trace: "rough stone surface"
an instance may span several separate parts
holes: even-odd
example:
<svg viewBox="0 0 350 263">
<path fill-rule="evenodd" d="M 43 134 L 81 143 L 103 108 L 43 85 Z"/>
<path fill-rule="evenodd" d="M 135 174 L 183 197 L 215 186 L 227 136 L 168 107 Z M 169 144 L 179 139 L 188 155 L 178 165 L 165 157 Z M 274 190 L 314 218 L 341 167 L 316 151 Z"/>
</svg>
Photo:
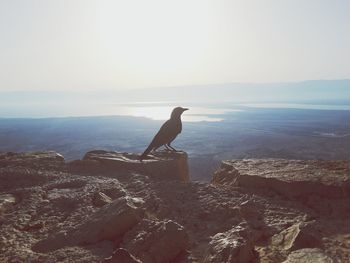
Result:
<svg viewBox="0 0 350 263">
<path fill-rule="evenodd" d="M 96 193 L 93 200 L 93 204 L 98 207 L 101 207 L 112 202 L 112 199 L 108 196 L 105 194 L 101 192 L 97 192 L 99 193 Z"/>
<path fill-rule="evenodd" d="M 323 250 L 317 249 L 300 249 L 302 250 L 297 250 L 293 252 L 288 256 L 287 260 L 282 263 L 334 263 L 338 262 L 337 260 L 333 260 L 322 251 Z"/>
<path fill-rule="evenodd" d="M 34 246 L 34 250 L 41 252 L 45 252 L 53 250 L 56 250 L 65 246 L 93 244 L 103 240 L 108 240 L 113 241 L 129 230 L 141 220 L 143 215 L 143 210 L 135 206 L 132 199 L 122 197 L 105 206 L 92 215 L 82 224 L 71 230 L 67 233 L 60 233 L 38 243 Z"/>
<path fill-rule="evenodd" d="M 316 195 L 329 198 L 341 198 L 350 196 L 350 161 L 306 161 L 275 159 L 248 159 L 242 160 L 223 161 L 221 167 L 215 174 L 212 183 L 252 188 L 263 188 L 268 190 L 272 190 L 280 194 L 290 197 L 294 197 L 310 195 Z"/>
<path fill-rule="evenodd" d="M 64 163 L 64 157 L 60 154 L 56 152 L 52 151 L 47 151 L 49 152 L 30 152 L 14 153 L 10 152 L 6 153 L 0 153 L 0 167 L 11 166 L 33 166 L 38 165 L 36 166 L 41 166 L 44 164 L 46 164 L 48 168 L 51 165 L 60 165 Z"/>
<path fill-rule="evenodd" d="M 272 241 L 273 245 L 281 248 L 287 250 L 295 250 L 305 248 L 322 248 L 322 242 L 320 234 L 314 226 L 316 224 L 308 223 L 297 223 L 275 235 L 272 237 Z"/>
<path fill-rule="evenodd" d="M 131 171 L 149 175 L 150 176 L 159 179 L 172 179 L 184 181 L 188 181 L 189 179 L 187 156 L 186 152 L 157 152 L 147 158 L 141 162 L 139 159 L 139 155 L 127 153 L 123 153 L 110 151 L 97 150 L 95 151 L 91 151 L 85 154 L 83 160 L 79 161 L 73 161 L 70 165 L 71 171 L 96 172 Z"/>
<path fill-rule="evenodd" d="M 347 182 L 349 176 L 348 161 L 325 162 L 321 161 L 262 160 L 258 161 L 234 160 L 242 172 L 254 174 L 252 184 L 235 184 L 233 180 L 236 169 L 220 168 L 212 184 L 179 180 L 180 174 L 175 178 L 164 173 L 168 168 L 174 176 L 176 169 L 167 167 L 176 158 L 166 153 L 160 158 L 168 159 L 169 163 L 158 160 L 144 160 L 143 166 L 152 161 L 156 171 L 154 175 L 145 170 L 129 169 L 135 162 L 124 158 L 127 168 L 110 167 L 99 160 L 85 160 L 67 164 L 60 158 L 33 159 L 33 154 L 1 154 L 7 165 L 0 165 L 0 195 L 9 195 L 11 202 L 0 216 L 0 262 L 97 262 L 118 257 L 142 261 L 152 258 L 160 262 L 168 260 L 174 263 L 201 263 L 205 260 L 225 260 L 237 252 L 242 261 L 252 255 L 253 261 L 280 263 L 289 260 L 304 260 L 311 253 L 314 259 L 321 255 L 321 259 L 336 262 L 350 262 L 350 212 Z M 341 189 L 340 194 L 318 192 L 313 180 L 306 180 L 309 176 L 319 178 L 322 186 Z M 266 180 L 262 175 L 262 184 L 255 175 L 264 171 L 271 177 L 275 176 L 283 179 Z M 275 180 L 282 182 L 282 191 L 277 191 Z M 141 214 L 131 225 L 133 212 Z M 303 190 L 295 194 L 295 189 L 300 183 Z M 47 156 L 47 153 L 36 153 L 35 156 Z M 294 178 L 298 184 L 293 183 Z"/>
<path fill-rule="evenodd" d="M 257 262 L 257 256 L 254 250 L 254 244 L 251 239 L 250 235 L 247 230 L 239 226 L 234 228 L 225 232 L 214 235 L 211 240 L 203 262 L 206 263 L 242 263 Z"/>
<path fill-rule="evenodd" d="M 145 263 L 166 263 L 170 262 L 178 255 L 186 249 L 188 245 L 188 236 L 183 227 L 177 223 L 170 220 L 159 221 L 143 220 L 141 223 L 126 235 L 123 242 L 126 249 L 139 258 Z"/>
<path fill-rule="evenodd" d="M 12 194 L 0 194 L 0 215 L 6 211 L 7 210 L 13 207 L 16 203 L 16 197 Z"/>
</svg>

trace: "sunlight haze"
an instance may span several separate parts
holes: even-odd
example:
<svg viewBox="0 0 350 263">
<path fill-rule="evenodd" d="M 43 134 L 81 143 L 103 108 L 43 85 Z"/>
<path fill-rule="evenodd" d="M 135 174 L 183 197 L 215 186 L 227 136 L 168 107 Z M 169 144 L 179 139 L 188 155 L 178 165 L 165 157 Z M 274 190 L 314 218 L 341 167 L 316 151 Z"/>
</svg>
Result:
<svg viewBox="0 0 350 263">
<path fill-rule="evenodd" d="M 72 1 L 36 1 L 2 0 L 0 6 L 0 90 L 69 90 L 120 89 L 237 82 L 273 82 L 296 81 L 311 79 L 341 79 L 350 78 L 350 15 L 350 1 L 327 1 L 323 0 L 297 1 L 293 0 L 285 1 L 270 0 L 264 1 L 160 1 L 94 1 L 90 0 Z"/>
</svg>

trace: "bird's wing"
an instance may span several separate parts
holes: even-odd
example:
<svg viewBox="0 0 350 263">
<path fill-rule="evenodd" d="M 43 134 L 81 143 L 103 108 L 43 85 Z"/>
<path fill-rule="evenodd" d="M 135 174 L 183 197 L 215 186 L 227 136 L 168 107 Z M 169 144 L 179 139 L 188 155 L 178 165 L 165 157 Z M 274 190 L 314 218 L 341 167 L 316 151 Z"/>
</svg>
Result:
<svg viewBox="0 0 350 263">
<path fill-rule="evenodd" d="M 163 124 L 158 132 L 153 139 L 151 144 L 153 144 L 155 149 L 156 148 L 157 148 L 168 142 L 168 139 L 173 136 L 174 131 L 173 122 L 172 122 L 169 120 Z"/>
<path fill-rule="evenodd" d="M 157 134 L 156 134 L 151 142 L 147 148 L 143 153 L 140 158 L 141 160 L 145 158 L 146 155 L 154 149 L 156 149 L 163 145 L 163 144 L 167 143 L 167 139 L 170 135 L 171 136 L 172 125 L 170 121 L 170 119 L 163 124 Z"/>
</svg>

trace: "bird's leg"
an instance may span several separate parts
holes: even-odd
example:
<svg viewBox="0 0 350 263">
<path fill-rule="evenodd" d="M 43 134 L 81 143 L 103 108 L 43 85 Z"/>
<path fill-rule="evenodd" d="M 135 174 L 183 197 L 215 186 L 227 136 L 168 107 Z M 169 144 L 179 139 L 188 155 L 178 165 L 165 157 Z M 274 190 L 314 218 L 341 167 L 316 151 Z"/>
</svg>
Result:
<svg viewBox="0 0 350 263">
<path fill-rule="evenodd" d="M 167 146 L 173 151 L 177 152 L 177 150 L 175 148 L 170 145 L 170 143 L 168 143 Z"/>
<path fill-rule="evenodd" d="M 172 151 L 171 147 L 170 149 L 169 146 L 166 144 L 164 144 L 165 147 L 167 151 Z"/>
<path fill-rule="evenodd" d="M 159 147 L 155 148 L 153 148 L 151 152 L 154 153 L 156 153 Z"/>
</svg>

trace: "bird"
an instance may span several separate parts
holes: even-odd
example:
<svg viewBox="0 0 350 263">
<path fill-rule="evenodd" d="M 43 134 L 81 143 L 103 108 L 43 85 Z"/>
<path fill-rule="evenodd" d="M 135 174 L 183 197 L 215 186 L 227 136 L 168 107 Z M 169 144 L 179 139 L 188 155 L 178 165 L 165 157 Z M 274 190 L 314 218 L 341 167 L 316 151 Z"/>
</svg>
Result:
<svg viewBox="0 0 350 263">
<path fill-rule="evenodd" d="M 177 136 L 182 131 L 182 127 L 181 116 L 183 112 L 188 110 L 188 108 L 187 108 L 178 107 L 174 108 L 171 114 L 170 119 L 165 122 L 162 126 L 149 145 L 140 157 L 141 162 L 146 157 L 148 153 L 155 150 L 164 145 L 167 149 L 172 151 L 176 151 L 176 149 L 171 146 L 171 143 Z"/>
</svg>

